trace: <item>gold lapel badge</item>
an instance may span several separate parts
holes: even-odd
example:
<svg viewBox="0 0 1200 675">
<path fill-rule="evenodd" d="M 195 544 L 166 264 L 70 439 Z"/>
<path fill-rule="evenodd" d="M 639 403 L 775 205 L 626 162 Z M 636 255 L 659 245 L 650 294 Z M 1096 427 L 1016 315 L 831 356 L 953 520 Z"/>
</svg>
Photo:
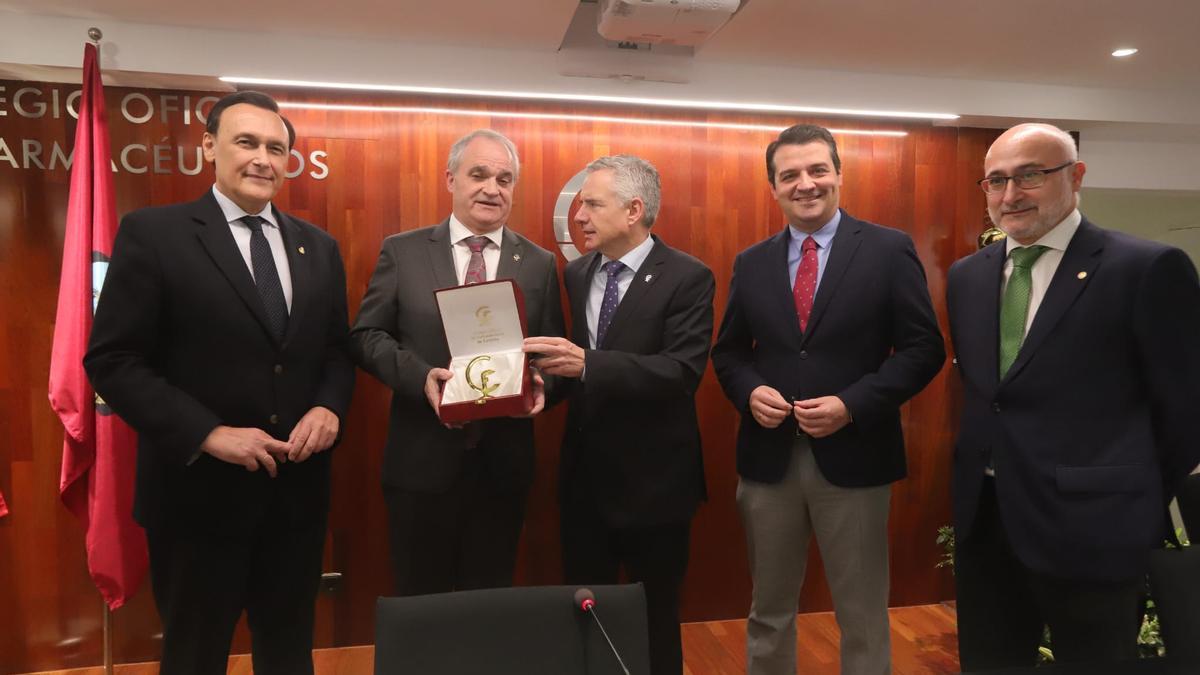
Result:
<svg viewBox="0 0 1200 675">
<path fill-rule="evenodd" d="M 520 262 L 521 258 L 522 257 L 518 254 L 514 254 L 513 253 L 512 258 L 514 262 Z"/>
<path fill-rule="evenodd" d="M 1077 274 L 1077 278 L 1081 280 L 1085 279 L 1088 275 L 1086 271 L 1081 271 Z"/>
<path fill-rule="evenodd" d="M 298 249 L 299 254 L 304 255 L 306 252 L 304 247 L 303 246 L 299 246 Z"/>
</svg>

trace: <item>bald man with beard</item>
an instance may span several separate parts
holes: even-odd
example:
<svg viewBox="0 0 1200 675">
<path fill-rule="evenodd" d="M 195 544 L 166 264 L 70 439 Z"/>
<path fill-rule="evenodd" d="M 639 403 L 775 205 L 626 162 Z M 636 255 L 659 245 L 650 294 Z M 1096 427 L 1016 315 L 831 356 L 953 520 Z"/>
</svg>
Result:
<svg viewBox="0 0 1200 675">
<path fill-rule="evenodd" d="M 982 180 L 991 219 L 1008 237 L 952 265 L 946 292 L 951 333 L 964 393 L 960 434 L 955 450 L 953 479 L 959 648 L 963 671 L 1034 664 L 1044 627 L 1049 626 L 1056 662 L 1135 660 L 1148 552 L 1169 535 L 1166 505 L 1176 487 L 1200 461 L 1195 422 L 1200 416 L 1200 353 L 1194 346 L 1200 331 L 1200 286 L 1194 264 L 1181 250 L 1097 227 L 1078 212 L 1079 190 L 1086 171 L 1070 134 L 1047 124 L 1021 124 L 1003 133 L 987 152 Z"/>
</svg>

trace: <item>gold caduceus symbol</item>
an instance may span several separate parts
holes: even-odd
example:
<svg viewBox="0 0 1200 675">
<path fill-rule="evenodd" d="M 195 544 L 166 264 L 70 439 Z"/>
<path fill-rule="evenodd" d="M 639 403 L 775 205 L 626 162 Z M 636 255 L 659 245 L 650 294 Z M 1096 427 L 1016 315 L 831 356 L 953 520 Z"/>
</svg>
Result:
<svg viewBox="0 0 1200 675">
<path fill-rule="evenodd" d="M 490 361 L 492 357 L 489 355 L 482 355 L 474 358 L 468 363 L 465 372 L 467 383 L 470 388 L 480 393 L 479 397 L 475 402 L 481 406 L 500 385 L 501 383 L 489 384 L 489 376 L 495 374 L 495 370 L 487 369 L 480 373 L 478 385 L 474 380 L 472 372 L 475 365 L 482 362 Z"/>
</svg>

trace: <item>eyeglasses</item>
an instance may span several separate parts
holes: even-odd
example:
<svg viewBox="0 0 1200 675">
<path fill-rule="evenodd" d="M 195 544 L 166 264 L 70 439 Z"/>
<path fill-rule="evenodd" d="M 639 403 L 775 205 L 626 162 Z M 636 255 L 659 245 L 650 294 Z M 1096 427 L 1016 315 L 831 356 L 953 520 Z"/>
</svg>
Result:
<svg viewBox="0 0 1200 675">
<path fill-rule="evenodd" d="M 1003 192 L 1006 188 L 1008 181 L 1012 179 L 1019 189 L 1032 189 L 1040 187 L 1045 183 L 1047 175 L 1076 164 L 1076 161 L 1070 161 L 1059 166 L 1047 169 L 1031 170 L 1012 176 L 995 175 L 987 177 L 977 181 L 985 193 L 993 194 Z"/>
</svg>

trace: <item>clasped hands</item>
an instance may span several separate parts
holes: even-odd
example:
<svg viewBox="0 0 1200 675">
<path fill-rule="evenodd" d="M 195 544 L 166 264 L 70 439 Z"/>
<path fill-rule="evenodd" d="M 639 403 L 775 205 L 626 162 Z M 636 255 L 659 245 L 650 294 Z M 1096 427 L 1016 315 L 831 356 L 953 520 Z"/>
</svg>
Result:
<svg viewBox="0 0 1200 675">
<path fill-rule="evenodd" d="M 321 405 L 310 409 L 293 428 L 286 442 L 277 440 L 261 429 L 250 427 L 233 427 L 222 425 L 213 429 L 201 444 L 200 449 L 223 461 L 244 466 L 249 471 L 256 471 L 261 466 L 273 479 L 278 473 L 278 464 L 286 462 L 303 462 L 312 455 L 328 449 L 336 440 L 340 422 L 336 414 Z"/>
<path fill-rule="evenodd" d="M 831 435 L 846 426 L 852 420 L 849 411 L 842 400 L 836 396 L 826 396 L 797 401 L 791 404 L 775 389 L 766 385 L 760 385 L 751 392 L 749 403 L 750 413 L 757 423 L 766 428 L 776 428 L 790 415 L 795 418 L 801 430 L 813 438 L 820 438 Z"/>
</svg>

